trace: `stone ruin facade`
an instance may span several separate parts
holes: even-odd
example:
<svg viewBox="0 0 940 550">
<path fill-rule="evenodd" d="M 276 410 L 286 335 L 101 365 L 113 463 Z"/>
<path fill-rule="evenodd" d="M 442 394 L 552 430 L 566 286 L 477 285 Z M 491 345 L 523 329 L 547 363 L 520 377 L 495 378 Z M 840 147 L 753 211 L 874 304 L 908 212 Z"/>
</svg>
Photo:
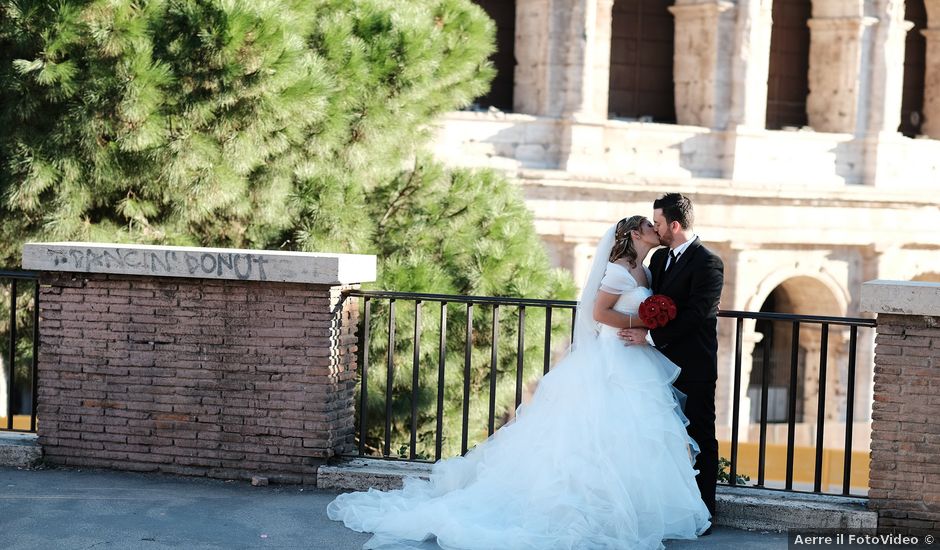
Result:
<svg viewBox="0 0 940 550">
<path fill-rule="evenodd" d="M 499 169 L 519 184 L 556 265 L 571 270 L 577 281 L 584 277 L 594 245 L 607 226 L 623 216 L 651 213 L 651 201 L 665 191 L 690 194 L 696 205 L 696 233 L 725 260 L 725 286 L 721 309 L 859 317 L 860 284 L 873 279 L 940 281 L 940 207 L 934 192 L 940 191 L 940 0 L 674 0 L 475 0 L 493 17 L 497 28 L 496 79 L 489 95 L 479 99 L 475 108 L 441 117 L 434 143 L 437 156 L 451 165 Z M 848 331 L 833 327 L 829 335 L 826 444 L 840 446 L 844 429 Z M 800 333 L 800 378 L 797 445 L 813 443 L 821 346 L 818 328 Z M 755 365 L 769 330 L 775 330 L 774 348 L 786 345 L 790 327 L 770 328 L 745 323 L 741 390 L 743 439 L 754 434 Z M 855 409 L 854 449 L 868 451 L 873 380 L 873 330 L 859 332 Z M 726 319 L 720 326 L 719 424 L 727 438 L 731 424 L 734 324 Z M 773 376 L 778 396 L 788 377 L 788 363 Z"/>
</svg>

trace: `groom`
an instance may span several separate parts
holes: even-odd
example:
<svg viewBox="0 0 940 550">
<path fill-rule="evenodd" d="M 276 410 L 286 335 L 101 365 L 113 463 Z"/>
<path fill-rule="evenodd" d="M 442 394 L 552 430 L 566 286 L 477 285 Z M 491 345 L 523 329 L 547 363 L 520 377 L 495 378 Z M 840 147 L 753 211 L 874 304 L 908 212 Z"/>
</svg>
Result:
<svg viewBox="0 0 940 550">
<path fill-rule="evenodd" d="M 677 307 L 677 316 L 665 326 L 649 331 L 654 346 L 682 370 L 673 386 L 688 396 L 684 411 L 689 420 L 688 433 L 701 449 L 694 466 L 699 472 L 696 478 L 703 500 L 714 519 L 718 460 L 718 445 L 715 434 L 715 393 L 717 377 L 717 320 L 718 306 L 723 284 L 723 264 L 720 258 L 706 248 L 693 231 L 693 206 L 689 198 L 677 193 L 669 193 L 654 201 L 654 228 L 664 248 L 658 249 L 651 258 L 652 292 L 671 297 Z M 628 343 L 643 343 L 647 329 L 624 329 L 620 336 Z"/>
</svg>

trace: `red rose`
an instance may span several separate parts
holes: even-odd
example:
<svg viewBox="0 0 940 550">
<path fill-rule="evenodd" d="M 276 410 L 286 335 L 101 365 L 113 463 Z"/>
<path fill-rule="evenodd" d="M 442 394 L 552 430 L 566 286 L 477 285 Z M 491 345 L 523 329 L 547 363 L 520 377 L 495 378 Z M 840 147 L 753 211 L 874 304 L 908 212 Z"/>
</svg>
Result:
<svg viewBox="0 0 940 550">
<path fill-rule="evenodd" d="M 658 294 L 649 297 L 640 304 L 638 308 L 638 315 L 647 327 L 651 328 L 659 328 L 666 325 L 669 321 L 675 318 L 677 313 L 677 308 L 672 299 L 664 295 Z"/>
</svg>

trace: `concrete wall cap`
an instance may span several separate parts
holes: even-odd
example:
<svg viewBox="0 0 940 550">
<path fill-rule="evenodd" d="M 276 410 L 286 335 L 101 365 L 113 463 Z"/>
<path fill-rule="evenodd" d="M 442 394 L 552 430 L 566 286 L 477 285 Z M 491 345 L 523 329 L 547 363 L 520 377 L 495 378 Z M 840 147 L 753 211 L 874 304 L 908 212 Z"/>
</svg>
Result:
<svg viewBox="0 0 940 550">
<path fill-rule="evenodd" d="M 241 280 L 337 285 L 371 282 L 376 279 L 376 255 L 321 253 L 125 244 L 72 242 L 49 242 L 24 244 L 22 265 L 24 269 L 42 271 L 117 274 L 158 277 L 178 277 L 208 279 Z"/>
<path fill-rule="evenodd" d="M 940 283 L 909 281 L 875 280 L 863 283 L 861 291 L 861 311 L 882 314 L 911 315 L 940 316 Z"/>
</svg>

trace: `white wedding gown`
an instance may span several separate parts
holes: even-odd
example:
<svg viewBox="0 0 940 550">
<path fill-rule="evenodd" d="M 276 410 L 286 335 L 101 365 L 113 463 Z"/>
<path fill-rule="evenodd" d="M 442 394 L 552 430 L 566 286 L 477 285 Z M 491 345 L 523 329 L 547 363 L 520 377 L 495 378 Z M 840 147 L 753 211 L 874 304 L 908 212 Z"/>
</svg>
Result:
<svg viewBox="0 0 940 550">
<path fill-rule="evenodd" d="M 366 548 L 416 548 L 415 542 L 436 537 L 437 544 L 444 549 L 663 549 L 662 539 L 692 539 L 709 527 L 709 513 L 699 495 L 692 460 L 698 446 L 687 435 L 678 392 L 671 386 L 680 369 L 649 345 L 626 346 L 617 338 L 617 329 L 601 325 L 596 340 L 585 346 L 580 345 L 543 377 L 530 403 L 519 408 L 516 418 L 464 456 L 440 461 L 432 466 L 430 481 L 406 479 L 402 490 L 349 493 L 338 496 L 327 508 L 329 517 L 356 531 L 375 533 Z M 608 263 L 601 290 L 622 293 L 614 309 L 631 314 L 651 291 L 638 285 L 624 267 Z"/>
</svg>

